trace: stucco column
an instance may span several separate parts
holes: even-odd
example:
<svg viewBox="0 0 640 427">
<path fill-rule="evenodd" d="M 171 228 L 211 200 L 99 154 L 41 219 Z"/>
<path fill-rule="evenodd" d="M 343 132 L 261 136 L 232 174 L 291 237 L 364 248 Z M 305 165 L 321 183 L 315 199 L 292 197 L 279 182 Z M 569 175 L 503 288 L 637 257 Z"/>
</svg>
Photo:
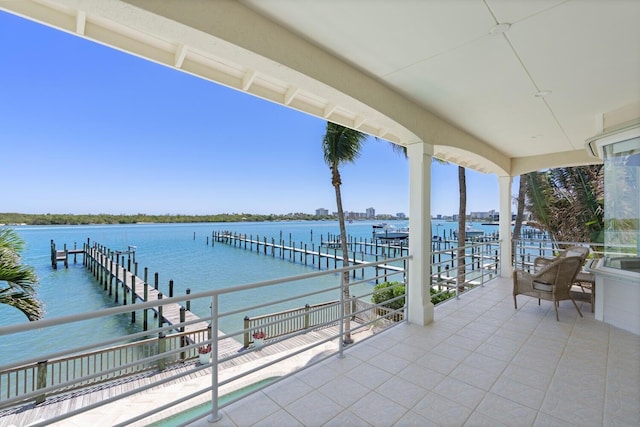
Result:
<svg viewBox="0 0 640 427">
<path fill-rule="evenodd" d="M 512 247 L 511 242 L 512 238 L 511 217 L 512 219 L 511 206 L 512 197 L 511 194 L 512 178 L 509 176 L 498 176 L 499 188 L 499 233 L 501 241 L 500 247 L 501 249 L 500 266 L 501 270 L 501 277 L 511 277 L 513 270 L 512 261 L 511 263 L 512 253 L 511 255 Z"/>
<path fill-rule="evenodd" d="M 433 149 L 431 145 L 422 142 L 418 142 L 407 146 L 407 152 L 409 160 L 409 225 L 410 229 L 409 244 L 409 253 L 412 257 L 408 264 L 409 271 L 407 292 L 409 301 L 408 310 L 408 321 L 414 324 L 425 325 L 434 321 L 434 307 L 431 301 L 429 289 L 430 285 L 431 255 L 431 215 L 430 206 L 431 168 Z"/>
</svg>

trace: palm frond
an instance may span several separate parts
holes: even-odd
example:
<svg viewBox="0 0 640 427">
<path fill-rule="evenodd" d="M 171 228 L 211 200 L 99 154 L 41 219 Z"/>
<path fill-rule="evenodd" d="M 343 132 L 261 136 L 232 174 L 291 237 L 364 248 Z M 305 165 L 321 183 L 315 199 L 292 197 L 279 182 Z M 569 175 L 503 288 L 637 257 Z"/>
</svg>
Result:
<svg viewBox="0 0 640 427">
<path fill-rule="evenodd" d="M 362 147 L 367 137 L 366 135 L 356 130 L 344 127 L 331 122 L 327 122 L 326 132 L 323 138 L 322 143 L 324 158 L 325 162 L 329 167 L 336 168 L 343 163 L 354 162 L 360 155 Z"/>
<path fill-rule="evenodd" d="M 603 177 L 601 164 L 591 166 L 558 168 L 542 172 L 534 172 L 526 175 L 527 183 L 527 207 L 536 221 L 541 225 L 542 229 L 548 232 L 554 240 L 596 242 L 601 241 L 603 228 Z"/>
<path fill-rule="evenodd" d="M 43 304 L 37 297 L 36 287 L 38 279 L 33 268 L 20 262 L 20 252 L 24 246 L 23 242 L 14 230 L 8 229 L 0 229 L 0 283 L 4 282 L 8 285 L 0 290 L 0 304 L 5 304 L 16 308 L 25 314 L 29 320 L 39 320 L 43 315 Z"/>
</svg>

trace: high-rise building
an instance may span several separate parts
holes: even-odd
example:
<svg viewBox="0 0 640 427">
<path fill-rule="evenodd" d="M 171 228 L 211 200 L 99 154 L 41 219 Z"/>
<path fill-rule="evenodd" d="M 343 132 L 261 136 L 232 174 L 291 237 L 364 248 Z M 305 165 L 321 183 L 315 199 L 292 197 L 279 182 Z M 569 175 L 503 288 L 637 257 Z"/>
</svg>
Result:
<svg viewBox="0 0 640 427">
<path fill-rule="evenodd" d="M 318 210 L 317 208 L 315 212 L 316 216 L 328 216 L 329 214 L 329 213 L 328 209 L 320 208 Z"/>
<path fill-rule="evenodd" d="M 375 218 L 375 209 L 372 207 L 366 209 L 366 218 L 373 219 L 371 218 Z"/>
</svg>

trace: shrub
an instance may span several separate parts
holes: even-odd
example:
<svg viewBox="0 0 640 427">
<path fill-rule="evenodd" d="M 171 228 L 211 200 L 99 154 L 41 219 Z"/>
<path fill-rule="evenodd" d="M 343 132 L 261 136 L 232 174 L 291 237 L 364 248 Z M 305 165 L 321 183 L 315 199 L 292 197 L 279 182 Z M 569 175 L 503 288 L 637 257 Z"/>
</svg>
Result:
<svg viewBox="0 0 640 427">
<path fill-rule="evenodd" d="M 401 309 L 405 304 L 405 299 L 402 298 L 386 303 L 385 302 L 397 297 L 405 295 L 405 285 L 398 282 L 384 282 L 374 286 L 374 292 L 372 296 L 372 302 L 376 304 L 380 304 L 384 307 L 394 310 Z M 430 289 L 431 301 L 434 305 L 447 300 L 448 299 L 455 297 L 455 291 L 450 291 L 444 292 L 437 296 L 432 296 L 440 292 L 432 288 Z"/>
<path fill-rule="evenodd" d="M 401 309 L 405 304 L 405 298 L 399 298 L 393 301 L 386 302 L 396 297 L 405 296 L 405 285 L 398 282 L 384 282 L 374 286 L 374 292 L 372 296 L 372 302 L 376 304 L 382 304 L 382 306 L 393 310 Z"/>
<path fill-rule="evenodd" d="M 453 297 L 455 297 L 455 291 L 448 291 L 441 294 L 437 296 L 432 296 L 440 292 L 431 287 L 430 291 L 430 295 L 432 295 L 431 300 L 432 304 L 436 305 L 437 304 Z"/>
</svg>

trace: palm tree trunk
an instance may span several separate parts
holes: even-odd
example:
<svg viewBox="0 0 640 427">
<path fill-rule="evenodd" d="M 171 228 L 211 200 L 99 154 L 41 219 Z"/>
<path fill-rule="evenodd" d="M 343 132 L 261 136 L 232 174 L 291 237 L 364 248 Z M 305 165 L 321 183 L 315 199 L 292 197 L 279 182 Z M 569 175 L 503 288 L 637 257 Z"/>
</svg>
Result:
<svg viewBox="0 0 640 427">
<path fill-rule="evenodd" d="M 339 172 L 334 169 L 334 173 L 338 176 L 334 177 L 337 210 L 338 208 L 338 215 L 342 253 L 343 263 L 343 267 L 348 267 L 349 263 L 347 241 L 347 237 L 344 213 L 341 198 L 341 193 Z M 349 344 L 353 343 L 350 331 L 351 307 L 349 285 L 349 271 L 342 273 L 342 278 L 344 286 L 343 290 L 344 298 L 344 333 L 343 344 Z"/>
<path fill-rule="evenodd" d="M 459 207 L 458 230 L 458 239 L 457 262 L 458 267 L 457 272 L 457 280 L 458 292 L 463 292 L 466 278 L 466 259 L 465 252 L 466 230 L 466 179 L 465 168 L 461 166 L 458 167 L 459 189 Z"/>
<path fill-rule="evenodd" d="M 512 235 L 512 265 L 515 265 L 516 255 L 516 249 L 517 247 L 516 242 L 520 237 L 522 225 L 524 214 L 525 200 L 526 186 L 526 176 L 520 176 L 519 187 L 517 199 L 517 211 L 515 221 L 514 229 Z"/>
</svg>

